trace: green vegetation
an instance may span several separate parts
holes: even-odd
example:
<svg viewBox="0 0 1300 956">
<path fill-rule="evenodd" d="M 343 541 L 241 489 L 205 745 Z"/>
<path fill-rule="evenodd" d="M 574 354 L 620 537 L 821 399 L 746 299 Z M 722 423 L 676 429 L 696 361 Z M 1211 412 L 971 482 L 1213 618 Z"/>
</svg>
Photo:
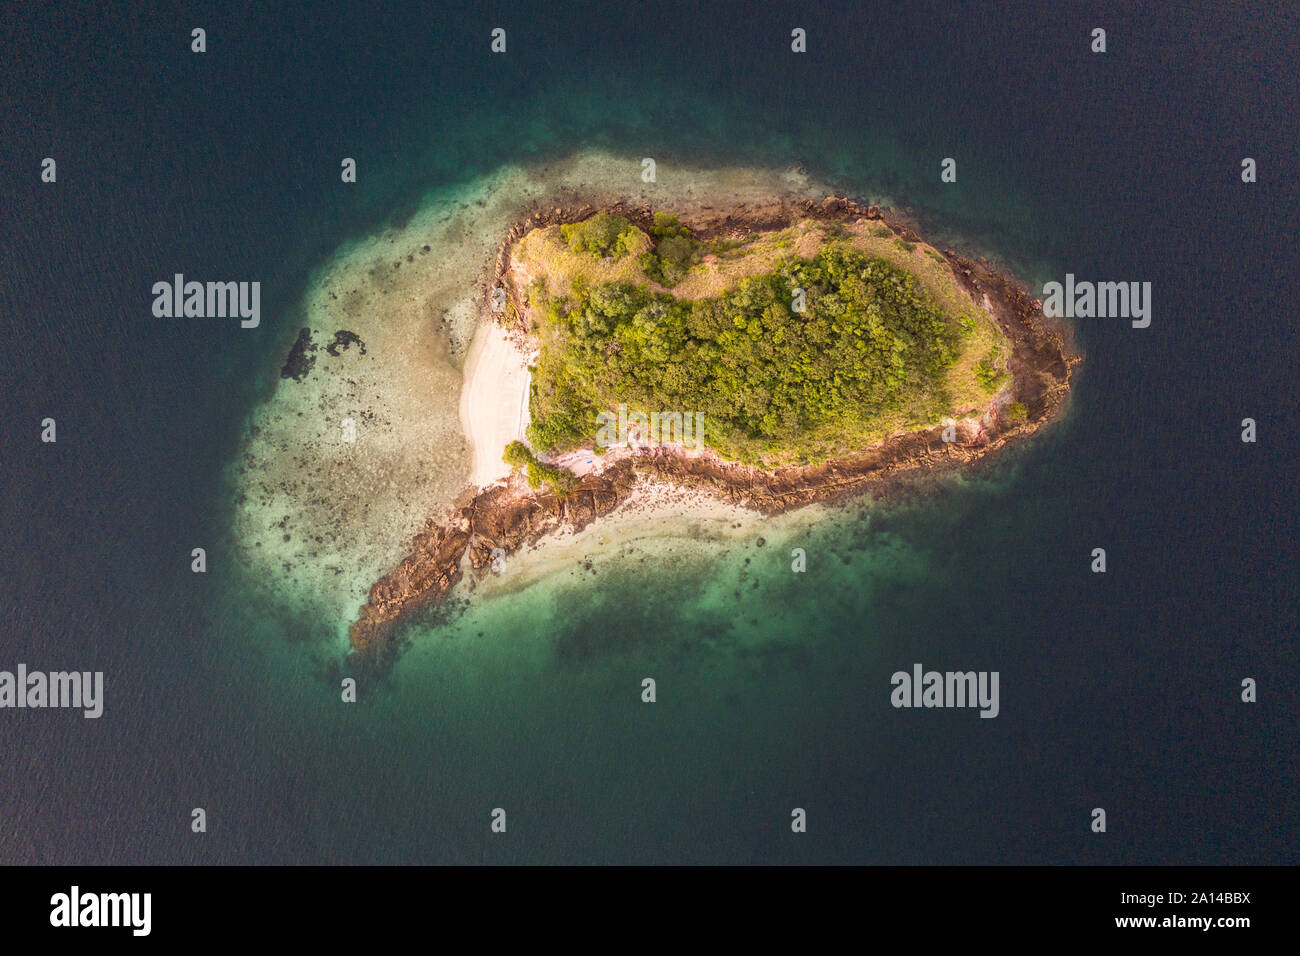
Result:
<svg viewBox="0 0 1300 956">
<path fill-rule="evenodd" d="M 587 443 L 595 433 L 597 413 L 621 403 L 649 412 L 662 409 L 704 413 L 706 443 L 725 456 L 756 463 L 820 460 L 855 451 L 898 428 L 929 426 L 952 409 L 948 375 L 970 333 L 947 315 L 912 273 L 841 243 L 824 245 L 813 259 L 781 258 L 769 273 L 747 277 L 715 298 L 681 299 L 626 280 L 570 288 L 570 295 L 552 298 L 539 290 L 542 346 L 531 401 L 530 441 L 536 448 L 563 449 Z M 702 247 L 675 218 L 656 216 L 653 263 L 643 254 L 645 273 L 663 284 L 651 267 L 668 280 L 688 269 Z M 805 290 L 806 311 L 792 310 L 792 289 Z"/>
<path fill-rule="evenodd" d="M 745 246 L 750 239 L 733 239 L 717 238 L 708 243 L 709 252 L 718 256 L 724 256 L 728 253 Z"/>
<path fill-rule="evenodd" d="M 589 252 L 599 258 L 609 257 L 619 259 L 636 249 L 634 238 L 638 231 L 626 218 L 602 211 L 579 223 L 561 225 L 560 230 L 561 239 L 575 252 Z"/>
<path fill-rule="evenodd" d="M 532 463 L 535 459 L 531 451 L 525 443 L 516 440 L 509 443 L 506 447 L 503 454 L 503 461 L 516 470 Z"/>
<path fill-rule="evenodd" d="M 535 277 L 529 284 L 526 290 L 526 298 L 529 306 L 533 308 L 541 308 L 545 301 L 546 285 L 545 280 L 539 277 Z"/>
<path fill-rule="evenodd" d="M 708 241 L 697 240 L 675 216 L 660 212 L 655 214 L 650 232 L 651 247 L 638 257 L 637 263 L 646 277 L 666 288 L 671 288 L 682 281 L 705 254 L 725 256 L 746 245 L 747 239 L 716 239 Z M 791 239 L 776 242 L 777 248 L 787 248 L 793 244 Z"/>
<path fill-rule="evenodd" d="M 1012 421 L 1021 422 L 1026 421 L 1028 414 L 1027 406 L 1021 402 L 1012 402 L 1007 407 L 1008 414 Z"/>
<path fill-rule="evenodd" d="M 526 478 L 530 488 L 537 489 L 544 483 L 548 485 L 558 498 L 564 498 L 574 493 L 580 485 L 580 479 L 570 471 L 552 466 L 539 461 L 524 442 L 514 441 L 505 447 L 503 460 L 515 470 L 526 469 Z"/>
<path fill-rule="evenodd" d="M 705 444 L 727 457 L 762 465 L 822 461 L 854 453 L 895 433 L 977 413 L 1009 382 L 1011 343 L 955 276 L 947 260 L 922 245 L 901 241 L 881 223 L 845 223 L 804 220 L 790 226 L 728 239 L 700 240 L 674 216 L 659 213 L 646 231 L 606 212 L 601 224 L 541 227 L 518 239 L 511 252 L 526 281 L 527 314 L 519 321 L 539 339 L 540 355 L 532 378 L 530 444 L 539 451 L 591 446 L 597 427 L 596 416 L 625 402 L 632 411 L 703 412 Z M 806 292 L 807 311 L 793 312 L 793 289 Z"/>
<path fill-rule="evenodd" d="M 995 392 L 1003 386 L 1009 377 L 1005 370 L 998 368 L 996 364 L 1001 356 L 998 349 L 994 348 L 975 365 L 974 373 L 977 381 L 991 394 Z"/>
<path fill-rule="evenodd" d="M 675 216 L 660 212 L 654 215 L 654 224 L 651 229 L 653 248 L 639 257 L 638 264 L 648 277 L 666 287 L 671 287 L 682 280 L 699 257 L 700 245 Z"/>
</svg>

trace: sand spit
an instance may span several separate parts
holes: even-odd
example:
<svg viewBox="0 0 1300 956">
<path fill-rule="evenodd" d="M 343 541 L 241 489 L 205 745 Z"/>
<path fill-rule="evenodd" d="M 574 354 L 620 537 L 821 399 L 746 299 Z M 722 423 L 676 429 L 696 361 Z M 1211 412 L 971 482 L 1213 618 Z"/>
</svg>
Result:
<svg viewBox="0 0 1300 956">
<path fill-rule="evenodd" d="M 583 475 L 579 491 L 562 501 L 549 492 L 531 492 L 518 477 L 484 491 L 443 519 L 431 519 L 415 538 L 405 558 L 375 583 L 349 636 L 357 663 L 391 660 L 393 627 L 404 615 L 443 597 L 468 570 L 482 572 L 496 557 L 513 554 L 552 536 L 579 533 L 598 520 L 635 529 L 636 515 L 625 507 L 650 484 L 669 485 L 682 495 L 682 514 L 723 503 L 745 515 L 775 515 L 818 502 L 832 501 L 927 474 L 960 468 L 1034 432 L 1056 416 L 1067 394 L 1070 376 L 1080 360 L 1059 330 L 1043 319 L 1041 305 L 1020 284 L 983 261 L 972 261 L 946 249 L 942 252 L 962 287 L 985 308 L 1012 343 L 1013 385 L 957 432 L 957 441 L 944 442 L 941 427 L 897 435 L 852 458 L 815 466 L 763 470 L 725 462 L 712 455 L 684 455 L 665 448 L 612 457 L 610 462 Z M 784 227 L 808 217 L 855 221 L 880 220 L 905 242 L 922 242 L 907 224 L 842 197 L 829 197 L 820 202 L 779 197 L 747 200 L 743 205 L 616 201 L 608 207 L 644 225 L 654 210 L 671 210 L 700 235 L 733 235 Z M 513 283 L 509 249 L 514 239 L 539 226 L 579 220 L 595 211 L 590 201 L 526 217 L 510 229 L 498 255 L 494 280 L 516 297 L 516 310 L 524 315 L 523 290 Z M 1024 405 L 1026 416 L 1021 420 L 1008 411 L 1012 402 Z"/>
</svg>

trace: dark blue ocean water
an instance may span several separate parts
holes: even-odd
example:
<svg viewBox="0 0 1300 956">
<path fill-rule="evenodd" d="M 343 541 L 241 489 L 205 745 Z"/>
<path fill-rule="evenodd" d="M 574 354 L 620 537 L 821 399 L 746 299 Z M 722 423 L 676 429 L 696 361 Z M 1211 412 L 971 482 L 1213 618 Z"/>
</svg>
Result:
<svg viewBox="0 0 1300 956">
<path fill-rule="evenodd" d="M 0 523 L 0 665 L 105 670 L 109 698 L 98 722 L 51 711 L 0 713 L 0 862 L 1294 862 L 1296 858 L 1296 218 L 1297 14 L 1283 4 L 1121 12 L 1046 4 L 581 4 L 554 10 L 495 3 L 473 11 L 391 3 L 332 9 L 108 12 L 90 4 L 21 9 L 0 25 L 3 126 L 0 300 L 5 410 Z M 687 619 L 627 581 L 601 584 L 620 599 L 617 627 L 596 601 L 576 600 L 518 634 L 527 669 L 437 681 L 409 671 L 364 707 L 341 710 L 306 636 L 245 603 L 221 565 L 231 495 L 222 478 L 248 414 L 269 391 L 308 276 L 339 244 L 409 215 L 428 191 L 518 162 L 588 147 L 701 163 L 805 166 L 853 195 L 906 208 L 934 237 L 998 258 L 1031 284 L 1063 275 L 1153 283 L 1152 327 L 1080 319 L 1076 344 L 1087 356 L 1065 420 L 985 474 L 842 520 L 821 539 L 835 556 L 813 593 L 762 589 Z M 261 279 L 263 328 L 154 319 L 148 289 L 175 272 Z M 913 664 L 1001 671 L 1000 718 L 890 709 L 888 674 Z M 651 664 L 682 689 L 650 710 L 611 689 L 624 665 L 632 685 Z M 758 661 L 737 653 L 726 635 L 744 617 L 781 636 Z M 193 542 L 210 542 L 214 573 L 189 573 Z M 488 834 L 487 812 L 511 808 L 509 837 Z M 337 182 L 343 154 L 366 171 L 354 188 Z M 487 55 L 492 27 L 508 28 L 508 55 Z M 809 833 L 789 833 L 790 807 L 809 809 Z M 1087 832 L 1094 806 L 1108 809 L 1110 833 Z M 1259 681 L 1258 704 L 1237 702 L 1242 677 Z M 57 157 L 58 185 L 39 183 L 42 157 Z M 1109 53 L 1089 53 L 1091 27 L 1107 28 Z M 1088 553 L 1106 547 L 1109 573 L 1089 574 Z M 808 30 L 809 53 L 788 52 L 793 26 Z M 191 27 L 207 29 L 208 53 L 188 52 Z M 939 183 L 944 156 L 958 158 L 958 184 Z M 1258 159 L 1259 183 L 1240 182 L 1241 157 Z M 194 806 L 209 810 L 208 834 L 188 831 Z M 37 440 L 45 416 L 58 420 L 57 445 Z M 1239 441 L 1242 418 L 1258 419 L 1259 442 Z M 704 586 L 663 569 L 664 589 Z"/>
</svg>

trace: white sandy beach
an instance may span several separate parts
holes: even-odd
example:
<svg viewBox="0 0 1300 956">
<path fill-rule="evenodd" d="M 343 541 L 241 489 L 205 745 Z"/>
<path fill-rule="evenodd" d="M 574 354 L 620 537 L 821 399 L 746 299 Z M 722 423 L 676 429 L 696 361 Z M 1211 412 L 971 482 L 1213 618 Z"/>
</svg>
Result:
<svg viewBox="0 0 1300 956">
<path fill-rule="evenodd" d="M 507 477 L 511 470 L 502 457 L 505 446 L 515 440 L 524 440 L 528 419 L 528 399 L 530 379 L 525 357 L 500 326 L 486 320 L 477 330 L 465 363 L 464 380 L 459 408 L 460 419 L 471 448 L 470 483 L 479 489 Z"/>
</svg>

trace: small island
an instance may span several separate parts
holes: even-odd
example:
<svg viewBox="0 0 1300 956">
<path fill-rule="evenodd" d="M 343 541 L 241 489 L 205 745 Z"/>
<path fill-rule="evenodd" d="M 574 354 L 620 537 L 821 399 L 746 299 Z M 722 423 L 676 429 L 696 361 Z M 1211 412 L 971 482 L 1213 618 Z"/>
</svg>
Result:
<svg viewBox="0 0 1300 956">
<path fill-rule="evenodd" d="M 501 246 L 494 279 L 484 290 L 484 321 L 503 370 L 467 382 L 463 402 L 477 405 L 468 419 L 478 489 L 448 515 L 431 521 L 399 566 L 374 585 L 350 636 L 355 653 L 368 660 L 389 656 L 391 626 L 407 612 L 438 600 L 459 580 L 463 561 L 476 570 L 561 528 L 579 529 L 627 500 L 648 480 L 693 489 L 769 514 L 973 461 L 1038 428 L 1059 410 L 1078 359 L 1020 284 L 991 267 L 925 243 L 908 225 L 847 199 L 717 210 L 701 205 L 682 213 L 645 206 L 560 207 L 517 223 Z M 526 375 L 507 359 L 529 355 Z"/>
</svg>

